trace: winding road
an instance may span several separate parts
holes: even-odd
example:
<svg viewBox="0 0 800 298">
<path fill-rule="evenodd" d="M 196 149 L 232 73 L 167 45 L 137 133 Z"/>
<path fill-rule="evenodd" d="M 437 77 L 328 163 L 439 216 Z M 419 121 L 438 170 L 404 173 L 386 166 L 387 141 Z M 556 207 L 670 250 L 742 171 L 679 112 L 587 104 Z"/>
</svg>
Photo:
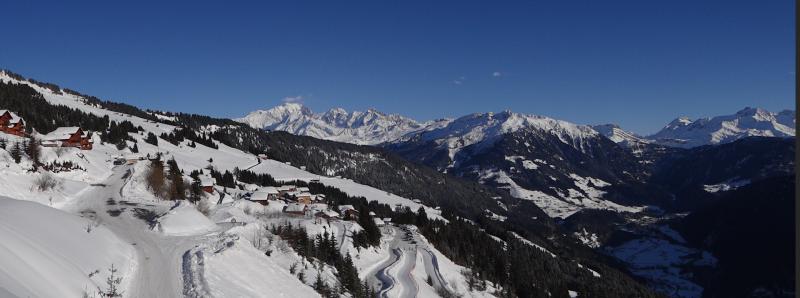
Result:
<svg viewBox="0 0 800 298">
<path fill-rule="evenodd" d="M 389 226 L 390 232 L 394 236 L 388 247 L 389 253 L 389 258 L 385 259 L 370 276 L 371 283 L 378 288 L 380 297 L 417 297 L 419 293 L 419 287 L 413 274 L 418 256 L 422 256 L 426 274 L 431 277 L 434 287 L 450 290 L 443 276 L 439 271 L 438 260 L 436 256 L 419 237 L 416 232 L 405 227 L 399 227 Z M 428 277 L 418 277 L 423 280 Z"/>
</svg>

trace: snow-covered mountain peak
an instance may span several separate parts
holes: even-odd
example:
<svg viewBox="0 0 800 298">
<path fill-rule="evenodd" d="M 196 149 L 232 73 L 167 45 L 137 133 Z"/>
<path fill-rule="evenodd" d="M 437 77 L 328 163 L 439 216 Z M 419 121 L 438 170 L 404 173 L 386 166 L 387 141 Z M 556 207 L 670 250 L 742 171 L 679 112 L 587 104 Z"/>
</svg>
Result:
<svg viewBox="0 0 800 298">
<path fill-rule="evenodd" d="M 687 117 L 683 117 L 673 120 L 660 131 L 647 138 L 662 145 L 689 148 L 704 145 L 726 143 L 749 136 L 788 137 L 796 136 L 794 126 L 795 121 L 794 112 L 789 110 L 778 113 L 774 113 L 762 108 L 747 107 L 731 115 L 726 115 L 692 120 Z"/>
<path fill-rule="evenodd" d="M 531 130 L 537 133 L 549 134 L 556 137 L 562 142 L 570 145 L 579 150 L 584 150 L 588 144 L 587 139 L 599 136 L 597 132 L 590 127 L 576 124 L 543 116 L 517 113 L 509 111 L 500 112 L 474 113 L 452 120 L 447 120 L 436 126 L 408 135 L 394 143 L 415 142 L 432 142 L 442 149 L 446 149 L 451 160 L 455 161 L 456 154 L 466 147 L 477 144 L 488 147 L 501 136 L 523 130 Z"/>
<path fill-rule="evenodd" d="M 394 140 L 412 132 L 425 128 L 427 123 L 422 124 L 412 119 L 394 114 L 386 114 L 373 108 L 362 111 L 349 112 L 341 108 L 333 108 L 323 113 L 314 113 L 308 108 L 298 103 L 286 103 L 266 110 L 253 111 L 244 117 L 235 120 L 249 125 L 255 128 L 286 131 L 293 134 L 310 136 L 323 139 L 359 144 L 371 145 L 378 144 Z"/>
<path fill-rule="evenodd" d="M 639 144 L 648 143 L 649 141 L 639 136 L 634 133 L 622 129 L 619 125 L 615 124 L 604 124 L 600 125 L 596 125 L 592 126 L 592 128 L 609 139 L 614 142 L 622 145 L 628 147 Z"/>
<path fill-rule="evenodd" d="M 667 130 L 673 130 L 690 125 L 694 122 L 689 117 L 685 116 L 681 116 L 673 120 L 669 123 L 662 129 Z"/>
</svg>

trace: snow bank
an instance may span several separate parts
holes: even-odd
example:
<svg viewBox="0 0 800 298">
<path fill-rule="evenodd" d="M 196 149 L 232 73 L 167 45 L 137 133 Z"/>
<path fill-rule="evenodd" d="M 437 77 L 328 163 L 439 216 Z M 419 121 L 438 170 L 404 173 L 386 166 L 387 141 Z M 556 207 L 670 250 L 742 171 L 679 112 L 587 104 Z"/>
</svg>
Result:
<svg viewBox="0 0 800 298">
<path fill-rule="evenodd" d="M 204 215 L 198 211 L 192 204 L 182 201 L 180 201 L 166 214 L 161 217 L 157 226 L 159 231 L 167 235 L 183 236 L 192 235 L 196 235 L 214 231 L 218 229 L 217 225 Z"/>
<path fill-rule="evenodd" d="M 213 253 L 206 251 L 204 255 L 204 276 L 213 297 L 320 297 L 311 287 L 301 283 L 299 279 L 264 255 L 262 251 L 258 250 L 245 240 L 235 240 L 232 245 Z"/>
<path fill-rule="evenodd" d="M 80 297 L 83 292 L 96 293 L 98 286 L 105 288 L 105 279 L 109 276 L 108 268 L 113 264 L 118 270 L 117 276 L 123 277 L 123 289 L 125 288 L 126 276 L 130 276 L 135 266 L 135 254 L 132 246 L 122 241 L 102 225 L 98 225 L 86 219 L 35 203 L 0 197 L 0 263 L 0 297 Z"/>
</svg>

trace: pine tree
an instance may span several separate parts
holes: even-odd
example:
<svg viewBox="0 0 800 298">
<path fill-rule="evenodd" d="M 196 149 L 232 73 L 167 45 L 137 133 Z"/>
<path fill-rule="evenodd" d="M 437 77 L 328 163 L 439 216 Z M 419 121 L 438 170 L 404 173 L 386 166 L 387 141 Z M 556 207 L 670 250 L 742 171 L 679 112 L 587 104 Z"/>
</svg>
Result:
<svg viewBox="0 0 800 298">
<path fill-rule="evenodd" d="M 134 153 L 138 153 L 139 151 L 138 146 L 135 142 L 133 146 L 133 147 L 130 148 L 131 152 Z"/>
<path fill-rule="evenodd" d="M 186 188 L 181 171 L 177 163 L 174 158 L 167 161 L 168 167 L 168 179 L 170 183 L 169 188 L 169 199 L 174 200 L 181 200 L 186 198 Z"/>
<path fill-rule="evenodd" d="M 105 291 L 99 289 L 99 296 L 109 298 L 118 297 L 122 297 L 123 292 L 119 291 L 119 287 L 122 281 L 122 278 L 116 275 L 118 270 L 112 264 L 109 270 L 110 274 L 106 281 L 107 287 Z"/>
<path fill-rule="evenodd" d="M 427 225 L 428 220 L 427 217 L 424 207 L 420 206 L 417 212 L 417 214 L 415 220 L 417 226 L 423 226 Z"/>
<path fill-rule="evenodd" d="M 32 137 L 32 138 L 28 139 L 26 147 L 26 153 L 31 160 L 32 160 L 34 167 L 38 167 L 41 163 L 40 160 L 41 152 L 41 148 L 40 143 L 36 139 Z"/>
<path fill-rule="evenodd" d="M 12 158 L 15 162 L 16 163 L 20 163 L 21 161 L 22 154 L 22 150 L 19 142 L 15 142 L 15 143 L 11 148 L 9 152 Z"/>
<path fill-rule="evenodd" d="M 193 171 L 191 177 L 192 175 L 192 182 L 190 186 L 190 201 L 193 202 L 197 202 L 201 197 L 203 192 L 200 179 L 199 178 L 199 174 L 196 173 L 198 172 Z"/>
<path fill-rule="evenodd" d="M 316 279 L 313 285 L 312 286 L 316 292 L 320 293 L 323 296 L 327 296 L 327 295 L 329 291 L 327 284 L 323 281 L 322 277 L 322 272 L 318 270 Z"/>
<path fill-rule="evenodd" d="M 148 134 L 145 140 L 145 142 L 151 144 L 155 146 L 158 146 L 158 139 L 156 135 L 151 132 L 148 132 Z"/>
</svg>

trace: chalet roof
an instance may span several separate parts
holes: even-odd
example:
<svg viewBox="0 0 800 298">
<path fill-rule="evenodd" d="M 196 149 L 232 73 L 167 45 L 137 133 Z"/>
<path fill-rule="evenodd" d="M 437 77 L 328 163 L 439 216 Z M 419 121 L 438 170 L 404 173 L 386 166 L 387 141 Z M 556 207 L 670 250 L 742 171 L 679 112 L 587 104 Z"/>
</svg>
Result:
<svg viewBox="0 0 800 298">
<path fill-rule="evenodd" d="M 260 190 L 253 193 L 250 198 L 251 201 L 263 201 L 268 200 L 268 199 L 271 194 L 273 195 L 277 193 L 271 193 L 264 191 Z"/>
<path fill-rule="evenodd" d="M 284 208 L 284 212 L 305 212 L 305 211 L 307 208 L 307 206 L 302 204 L 293 203 L 288 205 Z"/>
<path fill-rule="evenodd" d="M 373 220 L 375 224 L 375 225 L 380 226 L 381 226 L 385 225 L 384 221 L 379 218 L 373 218 Z"/>
<path fill-rule="evenodd" d="M 80 130 L 80 127 L 60 127 L 55 130 L 43 136 L 41 140 L 50 141 L 57 141 L 69 139 L 69 138 Z"/>
<path fill-rule="evenodd" d="M 308 192 L 310 191 L 308 187 L 297 187 L 296 190 L 302 192 Z"/>
<path fill-rule="evenodd" d="M 296 188 L 295 187 L 294 185 L 282 185 L 284 186 L 279 186 L 276 188 L 280 191 L 289 191 Z"/>
<path fill-rule="evenodd" d="M 313 195 L 311 193 L 307 192 L 301 192 L 297 194 L 295 194 L 295 196 L 300 197 L 312 197 Z"/>
<path fill-rule="evenodd" d="M 265 186 L 267 187 L 262 187 L 257 190 L 260 192 L 265 192 L 271 194 L 277 195 L 279 192 L 277 188 L 275 187 L 269 186 Z"/>
<path fill-rule="evenodd" d="M 351 210 L 356 211 L 354 207 L 351 205 L 340 205 L 339 207 L 339 211 L 342 213 L 347 212 L 345 211 Z"/>
<path fill-rule="evenodd" d="M 216 183 L 216 182 L 215 178 L 211 177 L 200 177 L 199 179 L 202 187 L 214 186 Z"/>
<path fill-rule="evenodd" d="M 10 124 L 15 124 L 21 121 L 23 121 L 21 117 L 14 113 L 9 110 L 0 110 L 0 116 L 8 112 L 11 117 L 9 121 Z"/>
<path fill-rule="evenodd" d="M 323 210 L 317 213 L 318 214 L 322 214 L 329 217 L 338 217 L 339 215 L 340 214 L 332 210 Z"/>
</svg>

